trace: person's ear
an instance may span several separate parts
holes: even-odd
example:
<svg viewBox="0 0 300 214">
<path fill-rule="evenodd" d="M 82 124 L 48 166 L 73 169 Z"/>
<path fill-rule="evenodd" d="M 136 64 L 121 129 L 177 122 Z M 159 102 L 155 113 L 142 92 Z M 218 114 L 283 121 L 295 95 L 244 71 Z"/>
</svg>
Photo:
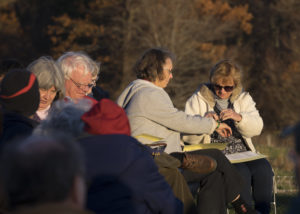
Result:
<svg viewBox="0 0 300 214">
<path fill-rule="evenodd" d="M 71 192 L 71 199 L 74 205 L 79 208 L 84 208 L 86 196 L 86 185 L 84 180 L 82 176 L 75 176 L 73 183 L 73 186 Z"/>
</svg>

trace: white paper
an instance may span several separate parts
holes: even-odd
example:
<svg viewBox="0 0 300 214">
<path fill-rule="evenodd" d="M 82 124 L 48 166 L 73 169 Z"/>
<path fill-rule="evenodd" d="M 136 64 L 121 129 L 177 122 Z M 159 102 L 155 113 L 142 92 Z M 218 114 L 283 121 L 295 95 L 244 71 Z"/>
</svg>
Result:
<svg viewBox="0 0 300 214">
<path fill-rule="evenodd" d="M 245 151 L 247 152 L 243 152 L 232 154 L 226 155 L 226 156 L 230 161 L 232 163 L 237 163 L 250 161 L 258 159 L 265 158 L 266 156 L 261 154 L 255 153 L 251 151 Z"/>
</svg>

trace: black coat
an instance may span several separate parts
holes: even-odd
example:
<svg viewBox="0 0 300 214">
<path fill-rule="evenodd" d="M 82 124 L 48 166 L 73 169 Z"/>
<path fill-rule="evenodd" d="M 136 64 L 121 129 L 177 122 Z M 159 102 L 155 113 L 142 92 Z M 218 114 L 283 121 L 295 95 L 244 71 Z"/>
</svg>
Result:
<svg viewBox="0 0 300 214">
<path fill-rule="evenodd" d="M 163 177 L 159 174 L 158 169 L 149 150 L 138 142 L 133 138 L 128 135 L 96 135 L 80 139 L 79 142 L 85 154 L 86 164 L 86 174 L 89 185 L 87 199 L 87 208 L 97 213 L 122 214 L 130 213 L 131 214 L 152 214 L 156 213 L 167 214 L 181 214 L 183 209 L 182 204 L 174 195 L 172 190 Z"/>
<path fill-rule="evenodd" d="M 37 122 L 22 115 L 16 113 L 10 112 L 5 112 L 3 116 L 2 130 L 2 134 L 0 138 L 0 148 L 2 148 L 5 143 L 19 138 L 25 137 L 30 136 L 33 130 L 38 124 Z"/>
</svg>

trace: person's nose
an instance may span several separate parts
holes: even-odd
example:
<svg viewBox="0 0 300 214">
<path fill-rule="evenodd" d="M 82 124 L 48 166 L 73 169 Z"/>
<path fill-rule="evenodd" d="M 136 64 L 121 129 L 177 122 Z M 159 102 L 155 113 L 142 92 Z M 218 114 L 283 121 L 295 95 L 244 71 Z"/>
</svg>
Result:
<svg viewBox="0 0 300 214">
<path fill-rule="evenodd" d="M 43 93 L 42 97 L 45 99 L 49 99 L 50 94 L 47 90 L 45 93 Z"/>
</svg>

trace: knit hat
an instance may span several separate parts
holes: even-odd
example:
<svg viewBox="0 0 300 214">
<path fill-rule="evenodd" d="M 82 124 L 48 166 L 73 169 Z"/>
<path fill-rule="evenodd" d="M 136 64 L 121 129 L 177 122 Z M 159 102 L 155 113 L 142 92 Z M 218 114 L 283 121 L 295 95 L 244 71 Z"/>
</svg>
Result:
<svg viewBox="0 0 300 214">
<path fill-rule="evenodd" d="M 11 71 L 7 73 L 2 82 L 0 89 L 0 101 L 4 109 L 8 111 L 18 113 L 25 116 L 30 116 L 34 114 L 38 108 L 40 100 L 39 88 L 37 80 L 34 74 L 24 69 L 17 69 Z"/>
<path fill-rule="evenodd" d="M 90 134 L 98 135 L 109 134 L 120 134 L 131 135 L 130 127 L 128 119 L 126 114 L 124 110 L 115 103 L 109 99 L 103 98 L 89 110 L 89 111 L 82 115 L 81 119 L 85 122 L 84 130 Z"/>
</svg>

